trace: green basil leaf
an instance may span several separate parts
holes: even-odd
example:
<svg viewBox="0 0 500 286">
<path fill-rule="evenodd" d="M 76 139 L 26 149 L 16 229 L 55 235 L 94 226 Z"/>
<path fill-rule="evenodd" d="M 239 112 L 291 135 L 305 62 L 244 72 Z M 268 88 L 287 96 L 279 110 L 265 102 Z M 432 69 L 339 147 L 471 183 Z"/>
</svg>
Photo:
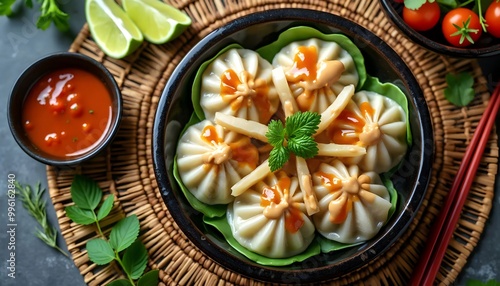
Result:
<svg viewBox="0 0 500 286">
<path fill-rule="evenodd" d="M 474 80 L 471 74 L 466 72 L 455 74 L 447 74 L 446 77 L 447 86 L 444 91 L 445 98 L 450 102 L 455 105 L 459 107 L 467 106 L 474 98 L 475 92 L 473 88 Z"/>
<path fill-rule="evenodd" d="M 84 176 L 80 175 L 76 175 L 72 183 L 70 191 L 71 193 L 72 199 L 76 205 L 82 209 L 93 210 L 97 207 L 101 200 L 102 196 L 102 191 L 96 182 Z"/>
<path fill-rule="evenodd" d="M 146 248 L 140 240 L 137 240 L 133 243 L 126 249 L 122 259 L 122 261 L 125 272 L 129 274 L 131 278 L 135 280 L 139 278 L 143 273 L 147 265 L 148 257 L 148 253 Z"/>
<path fill-rule="evenodd" d="M 15 0 L 3 0 L 5 1 L 0 1 L 0 15 L 12 16 L 12 5 L 17 1 Z"/>
<path fill-rule="evenodd" d="M 204 217 L 204 222 L 215 227 L 224 237 L 227 241 L 233 248 L 233 249 L 230 248 L 226 250 L 231 253 L 235 253 L 235 250 L 251 260 L 259 264 L 269 266 L 284 266 L 289 265 L 295 262 L 299 262 L 316 255 L 320 253 L 320 245 L 316 239 L 313 240 L 306 250 L 301 253 L 291 257 L 285 258 L 269 258 L 255 253 L 247 249 L 237 242 L 233 236 L 228 222 L 226 216 L 221 217 L 213 218 Z"/>
<path fill-rule="evenodd" d="M 137 215 L 132 215 L 120 220 L 111 230 L 109 242 L 111 246 L 115 251 L 120 252 L 129 247 L 137 238 L 139 233 L 140 227 L 139 221 Z"/>
<path fill-rule="evenodd" d="M 93 223 L 96 222 L 96 218 L 94 212 L 90 210 L 88 210 L 82 209 L 75 205 L 71 206 L 69 206 L 65 208 L 66 214 L 72 221 L 78 224 L 84 225 L 88 225 Z"/>
<path fill-rule="evenodd" d="M 159 270 L 151 270 L 143 275 L 138 281 L 137 286 L 145 286 L 158 285 L 159 279 Z"/>
<path fill-rule="evenodd" d="M 97 214 L 97 220 L 101 220 L 107 216 L 113 208 L 114 196 L 113 194 L 110 194 L 105 200 L 100 207 Z"/>
<path fill-rule="evenodd" d="M 87 252 L 90 260 L 98 265 L 103 265 L 109 263 L 115 259 L 115 254 L 113 250 L 108 242 L 100 238 L 96 238 L 88 241 L 86 245 Z"/>
<path fill-rule="evenodd" d="M 131 282 L 125 279 L 121 279 L 113 281 L 110 283 L 106 285 L 108 286 L 133 286 L 133 284 L 131 284 Z M 153 285 L 158 285 L 156 284 L 150 284 Z"/>
<path fill-rule="evenodd" d="M 405 0 L 404 3 L 405 7 L 412 10 L 416 10 L 420 8 L 427 0 Z M 433 2 L 435 1 L 431 1 L 429 2 Z"/>
</svg>

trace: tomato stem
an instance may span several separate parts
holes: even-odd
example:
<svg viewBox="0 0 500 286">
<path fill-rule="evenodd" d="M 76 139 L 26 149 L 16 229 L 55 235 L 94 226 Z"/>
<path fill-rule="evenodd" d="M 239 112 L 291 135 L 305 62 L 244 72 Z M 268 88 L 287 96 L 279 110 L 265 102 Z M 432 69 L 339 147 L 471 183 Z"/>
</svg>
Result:
<svg viewBox="0 0 500 286">
<path fill-rule="evenodd" d="M 479 21 L 482 28 L 484 32 L 487 32 L 487 28 L 488 24 L 487 24 L 483 15 L 481 4 L 482 1 L 480 0 L 476 0 L 476 2 L 478 6 L 478 11 Z"/>
<path fill-rule="evenodd" d="M 458 24 L 453 24 L 453 26 L 458 30 L 450 35 L 451 36 L 456 36 L 460 35 L 460 37 L 459 44 L 463 44 L 464 40 L 466 39 L 472 44 L 474 44 L 474 41 L 470 35 L 470 33 L 475 33 L 476 35 L 479 31 L 479 29 L 473 29 L 469 28 L 470 23 L 471 19 L 471 16 L 469 16 L 466 21 L 462 23 L 462 26 L 456 25 Z"/>
</svg>

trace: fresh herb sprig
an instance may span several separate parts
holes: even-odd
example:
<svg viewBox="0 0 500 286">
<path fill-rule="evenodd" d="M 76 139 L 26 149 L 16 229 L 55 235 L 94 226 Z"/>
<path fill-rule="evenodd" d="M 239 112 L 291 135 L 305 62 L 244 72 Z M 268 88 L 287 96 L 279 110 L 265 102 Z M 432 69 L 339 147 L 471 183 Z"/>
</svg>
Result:
<svg viewBox="0 0 500 286">
<path fill-rule="evenodd" d="M 67 31 L 69 28 L 68 18 L 69 18 L 68 14 L 67 14 L 61 10 L 56 0 L 37 0 L 40 4 L 40 9 L 41 13 L 37 21 L 36 25 L 38 29 L 46 30 L 52 22 L 60 31 Z M 18 1 L 16 0 L 0 0 L 0 15 L 9 16 L 13 14 L 12 6 Z M 33 7 L 33 0 L 24 0 L 24 5 L 29 8 Z"/>
<path fill-rule="evenodd" d="M 450 102 L 456 106 L 461 107 L 466 106 L 473 100 L 475 96 L 475 92 L 473 88 L 474 80 L 473 76 L 467 72 L 462 72 L 457 74 L 447 74 L 446 77 L 447 86 L 444 91 L 445 98 Z"/>
<path fill-rule="evenodd" d="M 138 238 L 140 227 L 139 221 L 136 215 L 129 216 L 122 219 L 115 225 L 112 228 L 108 239 L 104 234 L 100 225 L 100 221 L 109 215 L 113 206 L 114 197 L 111 193 L 100 205 L 102 198 L 102 191 L 96 182 L 82 175 L 76 175 L 71 186 L 71 195 L 75 205 L 66 208 L 66 215 L 77 224 L 88 225 L 95 223 L 100 237 L 89 240 L 86 245 L 87 252 L 90 260 L 98 265 L 104 265 L 114 261 L 120 265 L 126 275 L 127 279 L 122 279 L 116 280 L 108 284 L 108 286 L 128 286 L 135 285 L 140 286 L 157 285 L 158 281 L 158 270 L 153 270 L 144 274 L 148 259 L 148 253 L 146 247 Z"/>
<path fill-rule="evenodd" d="M 321 116 L 317 113 L 307 111 L 305 112 L 298 112 L 286 118 L 285 125 L 279 120 L 272 120 L 268 125 L 268 131 L 266 135 L 269 143 L 273 148 L 270 153 L 269 160 L 269 164 L 271 171 L 275 171 L 282 167 L 289 159 L 291 153 L 303 158 L 311 158 L 317 155 L 318 151 L 317 144 L 312 136 L 318 128 L 321 118 Z"/>
<path fill-rule="evenodd" d="M 46 209 L 46 203 L 43 197 L 45 190 L 39 182 L 33 192 L 31 185 L 23 185 L 16 181 L 15 183 L 16 190 L 16 194 L 19 195 L 23 206 L 34 219 L 38 222 L 42 229 L 36 229 L 35 235 L 46 244 L 62 253 L 66 256 L 69 257 L 67 253 L 62 250 L 57 244 L 57 235 L 58 233 L 55 227 L 51 226 L 47 218 Z"/>
</svg>

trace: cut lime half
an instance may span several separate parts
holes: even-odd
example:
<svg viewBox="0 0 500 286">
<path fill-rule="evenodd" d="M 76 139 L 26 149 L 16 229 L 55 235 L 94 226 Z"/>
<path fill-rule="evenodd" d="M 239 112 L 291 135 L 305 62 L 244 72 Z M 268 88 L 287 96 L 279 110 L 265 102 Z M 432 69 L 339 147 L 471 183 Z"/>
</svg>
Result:
<svg viewBox="0 0 500 286">
<path fill-rule="evenodd" d="M 95 41 L 99 46 L 108 56 L 119 59 L 124 57 L 130 54 L 138 48 L 143 41 L 143 35 L 139 29 L 121 7 L 113 0 L 86 0 L 85 7 L 86 19 L 91 33 Z"/>
<path fill-rule="evenodd" d="M 144 36 L 149 42 L 157 44 L 163 44 L 177 37 L 191 24 L 191 20 L 189 16 L 176 8 L 165 3 L 160 0 L 122 0 L 122 5 L 125 11 L 139 28 Z"/>
</svg>

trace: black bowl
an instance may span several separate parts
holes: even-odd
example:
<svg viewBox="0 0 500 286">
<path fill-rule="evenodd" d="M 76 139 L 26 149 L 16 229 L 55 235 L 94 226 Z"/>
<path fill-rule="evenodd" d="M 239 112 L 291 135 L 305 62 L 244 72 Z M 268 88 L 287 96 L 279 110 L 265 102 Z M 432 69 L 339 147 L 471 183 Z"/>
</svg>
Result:
<svg viewBox="0 0 500 286">
<path fill-rule="evenodd" d="M 441 30 L 441 18 L 435 27 L 428 31 L 422 32 L 417 31 L 408 26 L 404 21 L 402 17 L 403 3 L 397 3 L 393 0 L 380 0 L 380 2 L 382 9 L 385 13 L 402 33 L 406 35 L 410 39 L 421 46 L 427 49 L 437 53 L 449 56 L 467 58 L 492 57 L 490 56 L 500 55 L 500 40 L 484 32 L 479 40 L 475 44 L 463 48 L 451 46 L 445 39 Z"/>
<path fill-rule="evenodd" d="M 23 151 L 33 158 L 47 165 L 66 167 L 72 167 L 92 158 L 102 152 L 111 142 L 118 131 L 122 114 L 122 99 L 120 90 L 112 75 L 102 64 L 87 56 L 80 54 L 68 52 L 61 52 L 46 56 L 32 64 L 20 75 L 12 89 L 9 99 L 7 116 L 10 129 L 14 138 Z M 22 112 L 25 99 L 34 85 L 40 78 L 49 73 L 64 68 L 77 68 L 82 69 L 96 76 L 99 80 L 103 82 L 111 97 L 112 110 L 111 121 L 107 127 L 98 144 L 93 145 L 91 149 L 79 155 L 64 158 L 55 156 L 47 153 L 41 150 L 30 141 L 23 126 L 22 117 Z"/>
<path fill-rule="evenodd" d="M 413 219 L 424 197 L 430 176 L 433 150 L 433 134 L 429 112 L 421 90 L 412 73 L 395 52 L 379 38 L 369 31 L 350 21 L 328 13 L 301 9 L 280 9 L 261 12 L 242 17 L 217 29 L 203 39 L 190 51 L 173 72 L 160 99 L 154 122 L 152 147 L 156 179 L 163 199 L 175 221 L 190 240 L 209 257 L 224 267 L 248 277 L 260 280 L 285 283 L 302 283 L 323 281 L 336 278 L 368 264 L 391 247 L 405 231 Z M 317 29 L 324 33 L 342 33 L 349 37 L 360 49 L 364 55 L 368 74 L 378 77 L 381 81 L 394 83 L 402 89 L 408 98 L 413 143 L 401 167 L 392 178 L 401 198 L 394 214 L 386 225 L 374 238 L 363 244 L 335 252 L 319 254 L 302 262 L 298 262 L 285 267 L 262 266 L 251 261 L 233 250 L 217 231 L 204 224 L 200 214 L 192 208 L 185 198 L 172 173 L 172 164 L 180 132 L 188 121 L 193 110 L 190 95 L 194 77 L 201 64 L 215 56 L 218 51 L 229 44 L 238 43 L 249 49 L 255 49 L 275 41 L 280 32 L 297 25 L 309 26 Z"/>
</svg>

